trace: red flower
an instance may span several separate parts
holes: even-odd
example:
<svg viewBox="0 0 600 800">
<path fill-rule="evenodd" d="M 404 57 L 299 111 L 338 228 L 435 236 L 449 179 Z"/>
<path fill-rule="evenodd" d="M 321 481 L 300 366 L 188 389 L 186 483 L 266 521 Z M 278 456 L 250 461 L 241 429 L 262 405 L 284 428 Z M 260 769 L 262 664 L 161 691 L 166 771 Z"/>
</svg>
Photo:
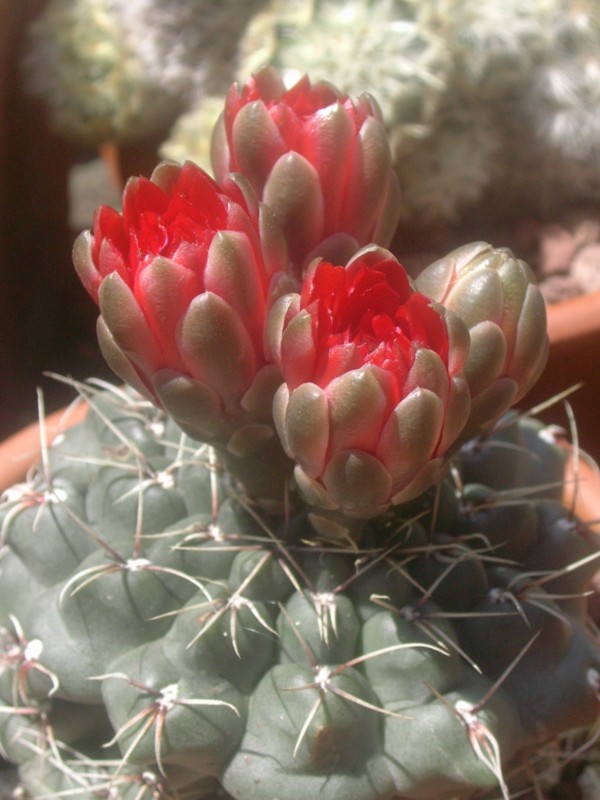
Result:
<svg viewBox="0 0 600 800">
<path fill-rule="evenodd" d="M 308 502 L 330 508 L 340 508 L 350 515 L 368 517 L 381 513 L 391 503 L 404 502 L 427 488 L 439 472 L 444 455 L 465 424 L 469 411 L 469 394 L 461 372 L 468 350 L 468 336 L 461 322 L 412 288 L 404 269 L 390 253 L 375 246 L 362 249 L 344 268 L 318 259 L 308 269 L 300 295 L 286 294 L 275 303 L 267 321 L 269 345 L 286 381 L 275 397 L 275 421 L 286 452 L 297 461 L 296 479 Z"/>
<path fill-rule="evenodd" d="M 218 180 L 223 180 L 229 172 L 238 172 L 247 177 L 258 196 L 272 208 L 286 235 L 292 259 L 299 271 L 314 255 L 346 259 L 360 247 L 373 242 L 387 247 L 391 240 L 399 214 L 397 178 L 392 168 L 389 145 L 378 107 L 367 94 L 353 100 L 325 82 L 311 83 L 306 76 L 287 91 L 276 71 L 266 68 L 253 75 L 241 88 L 233 86 L 227 96 L 224 112 L 213 134 L 212 154 L 213 168 Z"/>
<path fill-rule="evenodd" d="M 118 375 L 170 410 L 190 432 L 208 439 L 242 413 L 243 398 L 265 367 L 263 336 L 267 292 L 271 276 L 286 263 L 272 243 L 259 241 L 256 224 L 233 183 L 229 195 L 198 167 L 188 162 L 182 167 L 167 163 L 160 165 L 150 179 L 132 178 L 125 187 L 122 214 L 104 205 L 95 216 L 93 231 L 81 234 L 74 248 L 74 264 L 87 290 L 100 306 L 99 336 L 103 352 Z"/>
</svg>

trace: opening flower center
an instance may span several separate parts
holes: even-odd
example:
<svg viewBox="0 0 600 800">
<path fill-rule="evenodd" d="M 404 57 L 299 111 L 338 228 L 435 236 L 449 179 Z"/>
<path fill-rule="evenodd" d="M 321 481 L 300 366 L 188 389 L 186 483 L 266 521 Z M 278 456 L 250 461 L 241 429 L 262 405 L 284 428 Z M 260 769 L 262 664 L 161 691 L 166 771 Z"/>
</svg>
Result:
<svg viewBox="0 0 600 800">
<path fill-rule="evenodd" d="M 311 281 L 304 288 L 302 306 L 314 308 L 314 330 L 318 353 L 329 353 L 340 348 L 354 348 L 361 364 L 372 364 L 386 369 L 402 380 L 413 362 L 416 351 L 421 347 L 435 351 L 447 365 L 448 335 L 443 318 L 432 308 L 429 298 L 413 290 L 403 267 L 392 258 L 371 265 L 358 261 L 347 269 L 322 261 L 318 266 Z"/>
</svg>

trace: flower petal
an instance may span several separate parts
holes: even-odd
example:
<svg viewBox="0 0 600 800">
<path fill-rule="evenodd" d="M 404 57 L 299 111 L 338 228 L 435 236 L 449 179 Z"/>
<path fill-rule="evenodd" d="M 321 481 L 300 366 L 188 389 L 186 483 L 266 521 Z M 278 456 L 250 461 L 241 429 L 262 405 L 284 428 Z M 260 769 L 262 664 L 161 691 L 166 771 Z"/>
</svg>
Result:
<svg viewBox="0 0 600 800">
<path fill-rule="evenodd" d="M 310 478 L 316 478 L 323 470 L 329 437 L 328 401 L 324 391 L 314 384 L 310 383 L 304 383 L 290 394 L 285 413 L 285 432 L 287 445 L 294 458 Z"/>
<path fill-rule="evenodd" d="M 262 264 L 256 264 L 255 253 L 248 239 L 244 234 L 232 231 L 221 231 L 216 233 L 209 247 L 204 276 L 205 290 L 212 292 L 227 302 L 239 316 L 248 331 L 257 352 L 262 352 L 264 309 L 266 288 L 262 284 Z"/>
<path fill-rule="evenodd" d="M 498 377 L 503 373 L 506 359 L 506 340 L 500 327 L 492 321 L 484 320 L 473 327 L 470 332 L 471 340 L 471 345 L 468 358 L 465 367 L 465 376 L 469 384 L 472 393 L 475 397 L 486 388 Z"/>
<path fill-rule="evenodd" d="M 345 191 L 343 215 L 343 229 L 351 232 L 359 241 L 366 242 L 370 241 L 378 219 L 380 209 L 385 197 L 381 189 L 387 185 L 391 169 L 391 155 L 388 137 L 381 122 L 374 117 L 368 117 L 364 122 L 357 137 Z"/>
<path fill-rule="evenodd" d="M 381 382 L 376 378 L 372 369 L 364 367 L 340 376 L 329 383 L 325 391 L 329 408 L 330 438 L 330 447 L 332 452 L 349 449 L 358 449 L 373 453 L 380 438 L 382 428 L 389 411 L 389 395 L 385 393 Z M 379 376 L 385 381 L 386 377 L 391 384 L 392 377 L 383 370 L 378 370 Z"/>
<path fill-rule="evenodd" d="M 299 465 L 295 465 L 294 476 L 299 490 L 305 502 L 310 506 L 328 510 L 336 510 L 338 507 L 328 494 L 324 487 L 318 482 L 308 477 Z"/>
<path fill-rule="evenodd" d="M 329 496 L 334 503 L 342 508 L 347 515 L 362 518 L 371 518 L 384 512 L 389 505 L 392 486 L 392 477 L 380 460 L 368 453 L 358 450 L 347 450 L 336 453 L 328 464 L 323 477 L 323 482 Z"/>
<path fill-rule="evenodd" d="M 449 386 L 449 380 L 448 371 L 444 363 L 438 354 L 432 350 L 421 347 L 416 351 L 413 364 L 408 374 L 404 390 L 405 394 L 409 394 L 414 389 L 419 387 L 434 392 L 445 402 Z"/>
<path fill-rule="evenodd" d="M 228 409 L 235 407 L 252 382 L 256 369 L 256 357 L 250 337 L 235 311 L 222 299 L 211 292 L 205 292 L 193 300 L 182 320 L 178 338 L 180 350 L 188 370 L 197 380 L 210 386 L 220 397 Z"/>
<path fill-rule="evenodd" d="M 132 291 L 117 273 L 112 273 L 103 280 L 99 292 L 99 303 L 100 311 L 105 323 L 116 343 L 130 360 L 148 375 L 166 365 L 161 346 L 153 334 L 146 318 L 136 300 Z"/>
<path fill-rule="evenodd" d="M 530 284 L 525 294 L 520 316 L 516 327 L 515 344 L 509 364 L 509 373 L 520 385 L 520 389 L 516 399 L 521 397 L 540 375 L 546 363 L 547 345 L 546 309 L 543 296 L 537 287 Z"/>
<path fill-rule="evenodd" d="M 317 111 L 306 119 L 302 128 L 298 145 L 299 152 L 313 165 L 319 174 L 325 197 L 324 213 L 325 229 L 329 231 L 340 231 L 340 219 L 346 184 L 345 178 L 351 158 L 355 135 L 355 125 L 348 112 L 339 101 Z"/>
<path fill-rule="evenodd" d="M 98 290 L 103 277 L 97 268 L 92 257 L 92 237 L 90 231 L 84 231 L 78 235 L 75 241 L 72 253 L 73 263 L 77 273 L 83 285 L 96 303 L 98 300 Z"/>
<path fill-rule="evenodd" d="M 154 393 L 149 387 L 149 380 L 124 353 L 115 340 L 102 317 L 100 316 L 97 321 L 97 337 L 102 355 L 113 372 L 142 395 L 154 403 L 158 400 Z"/>
<path fill-rule="evenodd" d="M 231 171 L 240 172 L 248 179 L 259 197 L 263 195 L 263 189 L 273 165 L 278 158 L 286 152 L 287 146 L 276 125 L 263 102 L 258 100 L 241 107 L 232 124 L 230 145 L 234 160 Z"/>
<path fill-rule="evenodd" d="M 181 428 L 190 436 L 201 441 L 210 441 L 214 438 L 226 436 L 229 431 L 229 427 L 224 417 L 221 402 L 217 394 L 208 386 L 169 369 L 158 371 L 154 376 L 154 386 L 161 403 Z"/>
<path fill-rule="evenodd" d="M 273 209 L 287 241 L 290 254 L 298 270 L 302 267 L 307 254 L 324 238 L 324 198 L 318 173 L 309 161 L 295 151 L 282 155 L 274 165 L 265 184 L 263 195 L 264 202 Z"/>
<path fill-rule="evenodd" d="M 429 390 L 416 388 L 398 404 L 390 416 L 383 430 L 376 453 L 392 475 L 396 490 L 411 481 L 432 456 L 439 441 L 444 419 L 444 404 L 438 396 Z"/>
<path fill-rule="evenodd" d="M 198 294 L 200 288 L 196 273 L 166 258 L 158 257 L 139 273 L 136 291 L 136 297 L 157 340 L 161 342 L 162 350 L 166 362 L 173 369 L 180 371 L 184 370 L 184 364 L 177 346 L 176 333 L 179 322 L 194 297 Z"/>
<path fill-rule="evenodd" d="M 285 367 L 285 380 L 293 391 L 301 382 L 311 381 L 315 365 L 316 351 L 313 336 L 313 320 L 309 313 L 302 309 L 287 326 L 282 336 L 280 352 L 280 366 Z"/>
</svg>

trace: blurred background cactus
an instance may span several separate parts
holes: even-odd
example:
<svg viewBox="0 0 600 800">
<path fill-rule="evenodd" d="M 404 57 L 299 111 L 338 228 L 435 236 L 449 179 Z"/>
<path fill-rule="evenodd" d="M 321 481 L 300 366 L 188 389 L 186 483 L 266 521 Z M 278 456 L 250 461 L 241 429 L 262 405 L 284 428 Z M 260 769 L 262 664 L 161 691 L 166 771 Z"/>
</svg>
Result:
<svg viewBox="0 0 600 800">
<path fill-rule="evenodd" d="M 249 0 L 243 3 L 196 0 L 164 3 L 147 0 L 116 2 L 112 0 L 52 0 L 30 28 L 30 49 L 25 65 L 31 91 L 47 100 L 54 126 L 65 135 L 81 142 L 97 145 L 107 141 L 125 142 L 148 137 L 158 131 L 164 133 L 175 117 L 191 103 L 200 101 L 206 90 L 223 91 L 231 82 L 237 38 L 254 12 L 264 4 L 264 0 Z"/>
</svg>

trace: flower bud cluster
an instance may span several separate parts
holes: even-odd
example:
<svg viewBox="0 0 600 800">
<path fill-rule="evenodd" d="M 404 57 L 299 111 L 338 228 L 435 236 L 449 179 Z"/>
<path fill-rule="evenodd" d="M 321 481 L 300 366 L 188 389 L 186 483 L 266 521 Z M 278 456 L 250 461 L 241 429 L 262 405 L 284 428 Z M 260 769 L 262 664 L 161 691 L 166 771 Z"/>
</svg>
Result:
<svg viewBox="0 0 600 800">
<path fill-rule="evenodd" d="M 75 265 L 83 283 L 100 308 L 98 333 L 103 353 L 116 373 L 168 412 L 189 435 L 216 446 L 226 467 L 259 501 L 281 501 L 288 486 L 294 484 L 307 503 L 323 512 L 367 519 L 416 496 L 438 480 L 460 438 L 495 419 L 528 389 L 543 367 L 547 349 L 543 301 L 525 265 L 507 252 L 479 243 L 459 250 L 429 268 L 415 286 L 388 247 L 398 218 L 398 186 L 378 108 L 370 97 L 349 98 L 325 82 L 312 85 L 306 76 L 289 89 L 271 67 L 256 72 L 243 87 L 232 86 L 212 139 L 213 178 L 194 164 L 162 163 L 150 178 L 132 178 L 125 188 L 122 214 L 103 206 L 96 214 L 92 231 L 81 234 L 74 248 Z"/>
</svg>

